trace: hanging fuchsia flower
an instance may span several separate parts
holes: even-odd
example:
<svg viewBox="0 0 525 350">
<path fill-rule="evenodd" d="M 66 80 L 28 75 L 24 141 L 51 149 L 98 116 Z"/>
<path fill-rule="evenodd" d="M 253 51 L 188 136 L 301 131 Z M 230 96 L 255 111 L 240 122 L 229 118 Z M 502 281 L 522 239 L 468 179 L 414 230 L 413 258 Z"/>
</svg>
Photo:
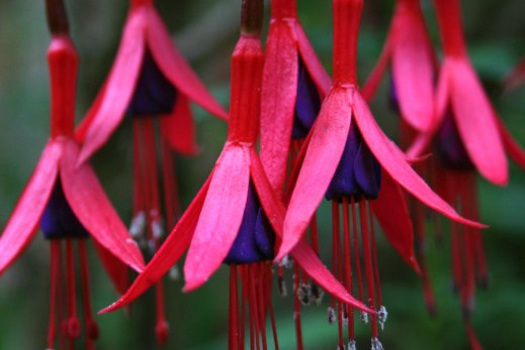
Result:
<svg viewBox="0 0 525 350">
<path fill-rule="evenodd" d="M 87 159 L 106 142 L 126 116 L 132 117 L 133 131 L 133 159 L 134 163 L 133 218 L 130 227 L 130 232 L 136 240 L 152 254 L 159 248 L 164 234 L 164 227 L 173 228 L 180 214 L 174 163 L 171 148 L 182 154 L 194 154 L 197 150 L 194 135 L 194 127 L 190 104 L 191 100 L 221 118 L 226 119 L 227 114 L 208 92 L 198 78 L 175 48 L 168 32 L 155 8 L 152 0 L 132 0 L 130 9 L 115 62 L 107 79 L 77 134 L 85 143 L 80 156 L 81 163 Z M 157 319 L 156 332 L 159 343 L 164 344 L 168 335 L 168 326 L 164 312 L 163 284 L 159 282 L 156 292 L 157 302 Z M 158 159 L 155 126 L 156 121 L 159 125 L 160 135 L 160 161 Z M 159 174 L 159 162 L 163 173 Z"/>
<path fill-rule="evenodd" d="M 429 129 L 434 113 L 434 82 L 435 60 L 431 42 L 425 27 L 424 19 L 419 0 L 397 0 L 394 16 L 388 34 L 383 50 L 377 63 L 362 91 L 362 96 L 369 101 L 374 95 L 385 72 L 390 64 L 391 70 L 392 88 L 395 92 L 401 116 L 408 125 L 418 131 L 425 131 Z"/>
<path fill-rule="evenodd" d="M 240 39 L 234 51 L 232 61 L 232 78 L 230 118 L 227 141 L 210 177 L 157 253 L 124 296 L 104 311 L 111 311 L 126 305 L 139 296 L 166 273 L 188 249 L 184 270 L 186 283 L 185 290 L 189 292 L 204 284 L 224 261 L 231 265 L 230 318 L 230 349 L 244 348 L 244 312 L 239 315 L 236 275 L 241 272 L 243 294 L 248 303 L 251 329 L 255 329 L 255 339 L 251 333 L 252 341 L 259 343 L 259 335 L 266 345 L 264 331 L 267 310 L 272 315 L 269 295 L 270 269 L 275 247 L 282 238 L 281 233 L 285 209 L 278 195 L 273 189 L 267 178 L 256 152 L 255 145 L 258 136 L 260 105 L 260 93 L 263 59 L 261 44 L 259 39 L 262 15 L 262 1 L 243 1 L 243 16 Z M 322 264 L 308 244 L 301 240 L 290 253 L 296 263 L 315 281 L 329 292 L 346 303 L 363 310 L 370 311 L 362 303 L 352 298 L 343 287 Z"/>
<path fill-rule="evenodd" d="M 333 228 L 334 270 L 336 275 L 342 279 L 351 291 L 352 281 L 349 212 L 350 206 L 353 219 L 354 238 L 357 242 L 356 203 L 359 203 L 360 228 L 368 297 L 370 308 L 379 311 L 378 315 L 372 314 L 372 349 L 382 349 L 378 337 L 377 320 L 382 325 L 386 319 L 386 311 L 380 299 L 378 274 L 373 222 L 370 209 L 374 212 L 391 244 L 410 265 L 417 269 L 413 248 L 413 240 L 411 224 L 400 186 L 429 207 L 458 222 L 476 226 L 480 225 L 461 217 L 445 202 L 433 192 L 408 164 L 404 155 L 380 130 L 358 89 L 356 73 L 356 52 L 360 18 L 363 4 L 362 0 L 333 0 L 334 20 L 334 83 L 323 104 L 319 115 L 306 144 L 302 164 L 290 201 L 284 224 L 283 241 L 276 259 L 282 258 L 303 236 L 310 219 L 324 196 L 333 202 Z M 329 310 L 329 320 L 338 319 L 340 339 L 339 347 L 343 347 L 342 320 L 346 311 L 349 319 L 350 347 L 354 347 L 352 309 L 339 303 L 337 317 L 334 310 Z M 358 245 L 354 245 L 357 276 L 360 298 L 365 301 L 362 287 Z M 344 238 L 343 247 L 339 246 L 340 235 L 338 202 L 342 202 L 343 210 Z M 378 292 L 378 305 L 375 297 Z"/>
<path fill-rule="evenodd" d="M 69 348 L 73 348 L 74 340 L 80 336 L 80 326 L 77 314 L 75 271 L 73 245 L 78 244 L 81 268 L 83 311 L 87 348 L 92 350 L 98 331 L 91 310 L 85 238 L 92 237 L 101 259 L 117 288 L 121 291 L 126 287 L 127 266 L 140 273 L 144 265 L 140 251 L 111 205 L 90 166 L 86 162 L 78 167 L 79 147 L 73 136 L 76 83 L 78 60 L 75 48 L 68 35 L 67 19 L 61 2 L 48 1 L 48 15 L 53 36 L 48 52 L 48 58 L 51 80 L 51 137 L 30 180 L 16 206 L 0 238 L 0 274 L 8 268 L 24 250 L 38 231 L 38 223 L 45 237 L 51 244 L 51 286 L 48 349 L 54 348 L 57 320 L 61 323 L 61 341 L 70 343 Z M 62 253 L 65 244 L 65 261 Z"/>
<path fill-rule="evenodd" d="M 433 141 L 436 155 L 435 180 L 437 192 L 454 207 L 461 208 L 461 213 L 476 220 L 480 217 L 476 191 L 476 170 L 487 180 L 497 185 L 505 185 L 508 180 L 508 168 L 505 150 L 521 167 L 525 168 L 525 153 L 513 139 L 492 107 L 472 66 L 468 54 L 462 27 L 459 2 L 455 0 L 434 0 L 444 52 L 444 58 L 439 74 L 436 92 L 436 115 L 429 130 L 418 137 L 407 152 L 410 157 L 425 153 Z M 468 334 L 473 348 L 478 348 L 478 343 L 470 324 L 470 316 L 474 307 L 475 284 L 487 285 L 487 273 L 481 233 L 479 229 L 472 227 L 462 227 L 452 223 L 451 232 L 453 276 L 454 288 L 459 292 Z"/>
<path fill-rule="evenodd" d="M 277 191 L 282 191 L 285 180 L 291 140 L 305 139 L 319 111 L 320 102 L 330 87 L 330 79 L 315 54 L 297 17 L 297 6 L 295 0 L 271 0 L 271 21 L 267 40 L 263 73 L 261 116 L 261 158 L 271 183 Z"/>
<path fill-rule="evenodd" d="M 108 78 L 79 131 L 79 136 L 87 141 L 82 151 L 80 161 L 85 161 L 106 142 L 121 122 L 127 112 L 132 115 L 171 115 L 161 121 L 164 135 L 174 148 L 182 153 L 190 153 L 195 151 L 193 136 L 193 124 L 188 107 L 188 100 L 193 101 L 215 115 L 225 119 L 227 114 L 208 92 L 174 46 L 167 30 L 153 5 L 153 0 L 132 0 L 130 12 L 127 19 L 118 53 Z M 171 89 L 166 89 L 166 85 L 171 85 Z M 179 126 L 186 127 L 183 131 Z"/>
</svg>

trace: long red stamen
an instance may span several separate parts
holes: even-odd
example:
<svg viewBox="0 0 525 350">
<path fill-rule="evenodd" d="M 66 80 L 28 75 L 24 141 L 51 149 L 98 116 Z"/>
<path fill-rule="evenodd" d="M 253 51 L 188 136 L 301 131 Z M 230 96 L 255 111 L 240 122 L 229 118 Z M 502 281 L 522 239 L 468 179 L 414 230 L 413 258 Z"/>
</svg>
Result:
<svg viewBox="0 0 525 350">
<path fill-rule="evenodd" d="M 362 242 L 362 246 L 364 257 L 365 268 L 367 287 L 367 293 L 368 297 L 369 305 L 372 310 L 376 310 L 374 276 L 373 266 L 370 243 L 369 237 L 368 218 L 366 204 L 366 200 L 359 200 L 359 208 L 361 232 Z M 376 321 L 376 315 L 372 313 L 371 317 L 372 331 L 372 336 L 377 339 L 378 336 L 378 329 Z"/>
<path fill-rule="evenodd" d="M 369 203 L 367 202 L 369 216 L 370 232 L 371 239 L 372 257 L 373 266 L 374 268 L 375 284 L 377 292 L 377 304 L 379 307 L 383 306 L 381 289 L 379 269 L 378 263 L 377 252 L 376 237 L 374 221 L 372 214 Z"/>
<path fill-rule="evenodd" d="M 230 295 L 229 300 L 229 327 L 228 350 L 238 350 L 239 340 L 239 327 L 238 300 L 237 273 L 237 267 L 234 265 L 230 265 L 230 278 L 229 291 Z"/>
<path fill-rule="evenodd" d="M 167 140 L 162 139 L 161 144 L 161 151 L 163 175 L 163 185 L 166 225 L 170 230 L 174 227 L 177 220 L 181 213 L 181 205 L 180 205 L 178 189 L 176 181 L 176 170 L 170 146 Z"/>
<path fill-rule="evenodd" d="M 144 205 L 144 193 L 143 184 L 144 182 L 142 172 L 143 167 L 142 162 L 143 156 L 141 136 L 141 130 L 140 119 L 134 118 L 132 123 L 133 135 L 133 177 L 134 175 L 133 184 L 133 207 L 134 217 L 145 210 Z"/>
<path fill-rule="evenodd" d="M 270 266 L 266 267 L 265 268 L 263 264 L 263 268 L 265 272 L 265 282 L 263 287 L 265 290 L 265 301 L 270 317 L 271 324 L 274 344 L 274 349 L 279 350 L 279 349 L 276 324 L 274 310 L 273 311 L 272 299 L 271 294 L 272 296 L 272 271 Z"/>
<path fill-rule="evenodd" d="M 245 346 L 245 324 L 246 304 L 247 302 L 246 291 L 244 267 L 239 265 L 238 270 L 238 274 L 240 275 L 241 289 L 241 299 L 240 297 L 241 310 L 240 314 L 241 318 L 239 324 L 239 331 L 240 335 L 239 340 L 239 349 L 244 350 Z M 251 333 L 251 326 L 250 331 Z"/>
<path fill-rule="evenodd" d="M 357 227 L 356 212 L 355 203 L 353 198 L 351 198 L 351 202 L 352 220 L 353 227 L 352 227 L 354 242 L 353 240 L 354 246 L 355 266 L 356 266 L 358 286 L 359 296 L 360 301 L 364 302 L 363 280 L 362 277 L 361 266 L 359 248 L 358 231 Z"/>
<path fill-rule="evenodd" d="M 66 349 L 66 344 L 68 319 L 65 305 L 67 301 L 63 294 L 66 293 L 64 282 L 64 276 L 63 265 L 62 252 L 61 241 L 57 240 L 56 243 L 58 247 L 57 249 L 58 253 L 57 262 L 58 266 L 57 275 L 57 301 L 59 333 L 59 341 L 61 349 Z"/>
<path fill-rule="evenodd" d="M 69 314 L 67 335 L 70 339 L 74 339 L 80 337 L 80 326 L 78 318 L 76 303 L 76 289 L 75 266 L 74 260 L 72 243 L 72 239 L 68 238 L 66 240 L 66 255 L 67 287 L 68 313 Z"/>
<path fill-rule="evenodd" d="M 85 244 L 84 240 L 80 239 L 78 242 L 79 253 L 80 257 L 81 274 L 82 288 L 83 310 L 84 325 L 86 330 L 86 344 L 88 349 L 94 349 L 94 340 L 98 338 L 99 332 L 98 326 L 93 317 L 92 310 L 90 294 L 90 289 L 89 274 L 87 256 Z"/>
<path fill-rule="evenodd" d="M 344 238 L 343 236 L 344 254 L 345 278 L 346 286 L 349 292 L 352 293 L 353 286 L 352 281 L 352 271 L 350 239 L 351 239 L 349 211 L 349 205 L 347 197 L 343 197 L 343 224 Z M 355 339 L 354 318 L 354 312 L 353 308 L 348 306 L 347 308 L 348 316 L 348 335 L 350 340 Z"/>
<path fill-rule="evenodd" d="M 55 340 L 56 330 L 56 319 L 57 297 L 57 293 L 59 286 L 59 282 L 60 256 L 61 255 L 60 242 L 56 240 L 51 240 L 50 243 L 50 306 L 49 316 L 48 335 L 47 341 L 48 345 L 48 349 L 53 349 Z"/>
<path fill-rule="evenodd" d="M 264 286 L 264 272 L 262 263 L 257 263 L 251 265 L 254 282 L 253 280 L 253 287 L 254 298 L 256 302 L 255 308 L 256 306 L 258 316 L 263 350 L 267 350 L 266 329 L 266 307 L 263 288 Z"/>
</svg>

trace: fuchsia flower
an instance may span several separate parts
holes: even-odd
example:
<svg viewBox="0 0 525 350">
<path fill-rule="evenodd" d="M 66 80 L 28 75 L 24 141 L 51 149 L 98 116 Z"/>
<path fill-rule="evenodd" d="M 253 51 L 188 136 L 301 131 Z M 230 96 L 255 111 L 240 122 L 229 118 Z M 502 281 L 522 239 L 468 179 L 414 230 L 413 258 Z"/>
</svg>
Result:
<svg viewBox="0 0 525 350">
<path fill-rule="evenodd" d="M 360 18 L 363 4 L 362 0 L 333 0 L 334 20 L 334 83 L 323 104 L 319 115 L 304 148 L 302 164 L 290 201 L 284 222 L 283 241 L 276 259 L 280 259 L 301 240 L 312 216 L 324 196 L 333 201 L 334 269 L 337 275 L 345 281 L 350 291 L 351 287 L 349 203 L 352 209 L 354 234 L 357 241 L 355 203 L 359 203 L 360 222 L 369 305 L 371 309 L 379 308 L 379 315 L 372 314 L 372 349 L 382 349 L 378 337 L 377 321 L 384 323 L 387 314 L 381 304 L 376 304 L 375 286 L 379 281 L 374 240 L 374 230 L 369 206 L 381 224 L 390 243 L 413 268 L 418 269 L 414 256 L 412 228 L 405 202 L 400 186 L 429 207 L 458 222 L 479 227 L 480 225 L 459 216 L 454 209 L 433 192 L 408 164 L 404 155 L 380 130 L 359 91 L 356 74 L 356 53 Z M 344 248 L 339 246 L 339 212 L 336 202 L 343 202 Z M 343 344 L 341 320 L 342 309 L 351 309 L 344 305 L 338 305 L 338 318 L 341 348 Z M 355 346 L 353 335 L 353 318 L 349 315 L 350 346 Z M 360 265 L 356 263 L 361 300 L 364 300 L 361 281 Z M 359 247 L 355 245 L 355 260 L 359 261 Z M 379 290 L 377 290 L 379 302 L 381 303 Z M 342 249 L 345 255 L 339 255 Z"/>
<path fill-rule="evenodd" d="M 211 175 L 159 250 L 125 295 L 104 311 L 112 311 L 129 303 L 139 296 L 163 276 L 188 249 L 184 272 L 186 282 L 185 291 L 191 291 L 204 284 L 224 261 L 231 265 L 230 319 L 230 349 L 237 349 L 237 344 L 244 344 L 244 312 L 238 313 L 236 275 L 240 270 L 242 276 L 243 295 L 248 298 L 251 330 L 256 328 L 255 341 L 259 343 L 259 331 L 263 332 L 267 309 L 272 314 L 269 297 L 252 295 L 246 288 L 257 290 L 266 295 L 271 274 L 269 261 L 274 257 L 274 247 L 282 238 L 282 227 L 285 209 L 278 195 L 273 189 L 267 178 L 255 149 L 259 126 L 260 93 L 263 59 L 262 48 L 259 40 L 262 15 L 262 1 L 243 1 L 243 15 L 241 36 L 232 56 L 232 77 L 230 118 L 227 141 Z M 300 240 L 290 254 L 308 275 L 330 293 L 347 303 L 362 310 L 369 311 L 362 303 L 352 298 L 343 287 L 327 270 L 304 240 Z M 262 342 L 266 342 L 265 337 L 262 333 Z"/>
<path fill-rule="evenodd" d="M 80 156 L 80 163 L 87 159 L 106 142 L 126 116 L 133 118 L 133 153 L 134 167 L 133 218 L 130 228 L 131 234 L 153 254 L 160 245 L 164 234 L 164 225 L 172 229 L 180 213 L 174 166 L 171 148 L 183 154 L 194 154 L 197 150 L 194 135 L 194 126 L 190 106 L 191 100 L 221 118 L 226 119 L 227 114 L 208 92 L 198 78 L 175 48 L 169 34 L 155 8 L 152 0 L 132 0 L 130 9 L 115 62 L 105 83 L 78 132 L 78 137 L 86 141 Z M 156 332 L 159 343 L 165 343 L 168 335 L 168 327 L 164 313 L 163 287 L 160 281 L 156 289 L 157 302 L 157 319 Z M 159 122 L 162 177 L 158 173 L 155 121 Z M 162 212 L 161 198 L 165 204 Z M 160 187 L 160 178 L 162 179 L 162 193 Z"/>
<path fill-rule="evenodd" d="M 315 54 L 297 17 L 297 6 L 295 0 L 271 0 L 271 18 L 266 47 L 261 100 L 261 160 L 271 183 L 277 191 L 282 191 L 286 176 L 287 162 L 292 139 L 304 139 L 308 133 L 319 111 L 320 102 L 327 92 L 330 86 L 330 79 Z"/>
<path fill-rule="evenodd" d="M 508 167 L 505 151 L 525 170 L 525 153 L 508 132 L 489 101 L 469 59 L 461 22 L 460 5 L 457 0 L 435 0 L 435 5 L 444 52 L 444 59 L 440 70 L 436 93 L 436 114 L 428 131 L 421 134 L 406 153 L 411 157 L 423 154 L 433 141 L 437 158 L 435 182 L 437 192 L 454 207 L 460 208 L 463 214 L 476 220 L 480 217 L 476 192 L 475 169 L 487 180 L 497 185 L 505 185 L 508 180 Z M 476 279 L 480 285 L 487 285 L 487 273 L 481 233 L 479 229 L 474 227 L 463 227 L 453 224 L 451 229 L 452 243 L 452 259 L 454 288 L 459 292 L 465 321 L 472 348 L 480 348 L 470 324 L 470 316 L 473 311 Z"/>
<path fill-rule="evenodd" d="M 81 266 L 82 294 L 84 309 L 83 315 L 86 331 L 87 348 L 92 349 L 94 340 L 98 335 L 98 329 L 92 315 L 89 294 L 89 282 L 84 238 L 91 236 L 108 273 L 119 290 L 125 289 L 128 266 L 140 273 L 144 265 L 140 251 L 111 205 L 89 164 L 78 166 L 79 146 L 73 135 L 76 80 L 78 61 L 76 51 L 68 35 L 67 22 L 62 4 L 48 1 L 48 11 L 52 38 L 48 53 L 48 58 L 51 80 L 51 135 L 37 166 L 15 208 L 0 238 L 0 274 L 6 270 L 24 250 L 37 233 L 39 223 L 45 238 L 49 240 L 51 248 L 51 287 L 48 349 L 54 348 L 57 319 L 61 322 L 62 334 L 61 341 L 68 341 L 72 350 L 75 340 L 80 334 L 76 303 L 76 288 L 73 243 L 78 243 Z M 62 255 L 63 243 L 65 243 L 65 262 Z"/>
<path fill-rule="evenodd" d="M 435 59 L 431 42 L 425 27 L 424 17 L 420 7 L 419 0 L 397 0 L 395 11 L 385 44 L 377 64 L 362 90 L 362 96 L 369 101 L 374 95 L 386 69 L 391 66 L 392 84 L 397 96 L 401 116 L 405 122 L 417 131 L 424 131 L 428 130 L 433 119 L 434 113 L 434 83 Z"/>
<path fill-rule="evenodd" d="M 155 100 L 158 112 L 150 114 L 167 114 L 170 116 L 161 120 L 163 135 L 175 149 L 183 153 L 191 153 L 195 151 L 193 136 L 193 123 L 188 106 L 189 100 L 193 101 L 216 116 L 226 119 L 227 114 L 208 92 L 176 49 L 167 30 L 153 5 L 153 0 L 132 0 L 130 12 L 127 19 L 118 53 L 108 78 L 79 131 L 79 137 L 87 142 L 81 153 L 80 162 L 85 161 L 105 143 L 121 122 L 129 109 L 140 110 L 143 105 L 150 106 L 151 100 Z M 170 93 L 155 91 L 155 87 L 141 86 L 150 96 L 141 95 L 137 90 L 141 80 L 147 80 L 148 73 L 143 70 L 157 71 L 155 75 L 161 74 L 174 89 Z M 179 127 L 184 126 L 184 131 Z"/>
</svg>

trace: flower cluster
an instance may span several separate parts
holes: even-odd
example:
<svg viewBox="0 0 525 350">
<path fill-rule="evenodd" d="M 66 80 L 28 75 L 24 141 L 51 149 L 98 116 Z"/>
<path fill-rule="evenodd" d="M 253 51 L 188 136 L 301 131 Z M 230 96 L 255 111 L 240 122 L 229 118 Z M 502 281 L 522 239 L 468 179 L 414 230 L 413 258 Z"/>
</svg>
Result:
<svg viewBox="0 0 525 350">
<path fill-rule="evenodd" d="M 0 237 L 0 275 L 15 262 L 40 229 L 50 248 L 50 293 L 47 349 L 74 349 L 81 334 L 87 349 L 94 349 L 99 330 L 91 305 L 87 242 L 91 237 L 101 262 L 121 297 L 99 314 L 127 307 L 151 288 L 155 288 L 156 308 L 155 334 L 159 345 L 167 342 L 169 330 L 163 279 L 185 255 L 183 271 L 185 293 L 203 287 L 223 264 L 229 268 L 228 350 L 267 349 L 271 341 L 279 349 L 279 330 L 271 298 L 275 276 L 278 294 L 287 296 L 287 269 L 293 269 L 292 299 L 297 350 L 309 347 L 303 338 L 302 307 L 323 304 L 323 295 L 328 294 L 327 323 L 337 325 L 337 350 L 357 350 L 357 319 L 370 325 L 371 350 L 384 350 L 380 337 L 388 318 L 387 301 L 382 292 L 379 259 L 380 231 L 390 246 L 421 279 L 428 308 L 435 312 L 435 301 L 424 248 L 429 208 L 436 228 L 438 214 L 450 222 L 453 286 L 460 297 L 466 329 L 472 349 L 482 349 L 471 323 L 476 285 L 487 286 L 488 279 L 476 187 L 476 172 L 495 185 L 505 185 L 508 180 L 507 154 L 525 169 L 525 153 L 503 125 L 483 89 L 468 56 L 458 0 L 434 0 L 444 56 L 438 59 L 418 0 L 397 0 L 391 26 L 376 66 L 361 90 L 357 77 L 359 33 L 364 0 L 333 0 L 333 73 L 331 78 L 317 57 L 300 22 L 295 0 L 273 0 L 266 45 L 262 43 L 264 0 L 242 0 L 240 34 L 231 58 L 230 112 L 226 112 L 205 87 L 176 48 L 152 0 L 132 0 L 113 65 L 84 119 L 75 127 L 75 98 L 79 60 L 69 32 L 68 18 L 62 0 L 45 1 L 51 40 L 47 55 L 51 86 L 51 136 L 33 173 Z M 186 155 L 198 153 L 191 102 L 229 124 L 223 149 L 204 184 L 184 211 L 179 201 L 173 151 Z M 133 183 L 131 220 L 128 229 L 112 206 L 88 161 L 128 118 L 132 126 Z M 368 104 L 377 92 L 382 76 L 391 67 L 390 99 L 401 120 L 403 152 L 381 129 Z M 324 229 L 318 220 L 323 199 L 331 205 L 331 229 Z M 509 90 L 523 83 L 523 63 L 506 79 Z M 82 303 L 81 321 L 77 309 L 77 259 Z M 326 260 L 322 247 L 330 242 L 331 257 Z M 130 269 L 139 274 L 130 282 Z"/>
</svg>

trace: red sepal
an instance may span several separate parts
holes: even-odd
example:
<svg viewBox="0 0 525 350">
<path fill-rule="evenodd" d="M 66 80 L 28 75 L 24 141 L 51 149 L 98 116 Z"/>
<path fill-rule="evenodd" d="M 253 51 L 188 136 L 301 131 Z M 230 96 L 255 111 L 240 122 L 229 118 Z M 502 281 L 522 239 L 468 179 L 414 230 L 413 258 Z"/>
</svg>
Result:
<svg viewBox="0 0 525 350">
<path fill-rule="evenodd" d="M 470 63 L 466 60 L 457 60 L 450 58 L 451 74 L 450 101 L 460 136 L 471 160 L 482 175 L 491 182 L 498 185 L 505 185 L 508 181 L 508 165 L 492 107 Z"/>
<path fill-rule="evenodd" d="M 62 154 L 63 146 L 61 140 L 49 140 L 36 167 L 4 229 L 3 233 L 0 238 L 0 275 L 4 272 L 24 250 L 34 236 L 38 231 L 39 221 L 47 204 L 52 190 L 56 182 L 58 170 L 58 163 Z"/>
<path fill-rule="evenodd" d="M 145 33 L 144 29 L 146 25 L 144 11 L 133 11 L 128 18 L 124 30 L 118 53 L 108 78 L 103 88 L 100 93 L 103 97 L 97 96 L 95 106 L 99 105 L 96 111 L 90 109 L 88 129 L 85 134 L 84 145 L 80 154 L 79 163 L 83 163 L 88 159 L 106 142 L 120 124 L 124 117 L 126 110 L 133 95 L 140 71 L 145 51 Z M 90 113 L 95 113 L 94 117 Z"/>
<path fill-rule="evenodd" d="M 401 2 L 398 6 L 395 19 L 391 28 L 395 43 L 392 49 L 392 72 L 402 117 L 414 128 L 419 131 L 429 130 L 434 114 L 434 71 L 432 45 L 425 28 L 423 16 L 419 7 L 419 2 L 413 2 L 407 3 Z"/>
<path fill-rule="evenodd" d="M 277 191 L 281 190 L 285 181 L 288 156 L 290 145 L 296 100 L 298 80 L 298 54 L 293 29 L 288 22 L 272 20 L 268 36 L 263 74 L 263 81 L 261 95 L 261 160 L 264 165 L 269 179 L 272 185 Z"/>
<path fill-rule="evenodd" d="M 222 263 L 226 257 L 238 233 L 244 213 L 248 193 L 250 161 L 250 149 L 244 146 L 227 143 L 221 155 L 216 164 L 209 188 L 187 256 L 184 267 L 185 283 L 184 291 L 188 292 L 197 288 L 206 282 Z"/>
<path fill-rule="evenodd" d="M 188 155 L 193 155 L 197 153 L 199 149 L 195 139 L 195 127 L 190 106 L 190 103 L 186 96 L 179 94 L 177 97 L 177 101 L 173 112 L 168 116 L 163 116 L 160 120 L 160 130 L 163 138 L 167 140 L 170 146 L 176 151 L 181 154 Z"/>
<path fill-rule="evenodd" d="M 295 245 L 302 237 L 312 217 L 322 200 L 339 163 L 345 146 L 352 118 L 352 110 L 353 100 L 346 88 L 334 87 L 329 93 L 311 132 L 311 137 L 297 181 L 289 203 L 284 224 L 283 242 L 277 255 L 278 260 L 282 259 Z"/>
<path fill-rule="evenodd" d="M 75 142 L 68 139 L 64 145 L 64 151 L 60 165 L 61 182 L 65 196 L 73 212 L 92 238 L 126 264 L 138 272 L 142 271 L 144 263 L 140 250 L 132 238 L 105 194 L 103 189 L 89 164 L 85 163 L 78 166 L 78 160 L 79 148 Z"/>
<path fill-rule="evenodd" d="M 516 141 L 512 136 L 503 123 L 495 113 L 495 120 L 499 130 L 500 136 L 502 140 L 504 146 L 509 155 L 516 164 L 525 170 L 525 151 Z"/>
<path fill-rule="evenodd" d="M 382 172 L 381 189 L 378 198 L 370 202 L 374 214 L 381 226 L 386 237 L 392 246 L 399 254 L 406 263 L 410 266 L 419 274 L 420 269 L 415 256 L 413 226 L 408 210 L 405 198 L 400 188 L 387 172 Z"/>
</svg>

